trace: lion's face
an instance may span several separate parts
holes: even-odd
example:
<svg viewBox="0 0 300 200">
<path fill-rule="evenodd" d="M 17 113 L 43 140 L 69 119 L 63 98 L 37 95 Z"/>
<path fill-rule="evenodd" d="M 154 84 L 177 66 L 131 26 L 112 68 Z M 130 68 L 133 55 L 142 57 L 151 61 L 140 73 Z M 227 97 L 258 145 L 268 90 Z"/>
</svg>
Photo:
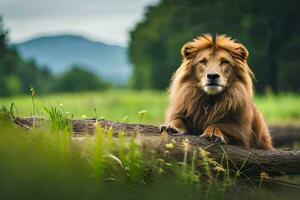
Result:
<svg viewBox="0 0 300 200">
<path fill-rule="evenodd" d="M 193 61 L 195 75 L 197 80 L 197 85 L 205 92 L 210 95 L 215 95 L 220 93 L 227 87 L 228 87 L 231 81 L 234 77 L 233 67 L 234 63 L 233 59 L 230 54 L 225 51 L 226 50 L 218 49 L 214 53 L 212 49 L 204 49 L 198 53 L 195 57 Z"/>
<path fill-rule="evenodd" d="M 238 43 L 225 35 L 217 35 L 214 40 L 210 34 L 205 34 L 196 38 L 192 41 L 185 44 L 182 49 L 181 52 L 183 56 L 183 62 L 179 70 L 175 75 L 180 77 L 180 73 L 185 80 L 191 81 L 196 84 L 196 86 L 201 88 L 207 95 L 216 95 L 231 87 L 236 87 L 237 85 L 241 85 L 249 91 L 250 95 L 252 95 L 252 80 L 251 78 L 253 74 L 247 63 L 248 51 L 241 43 Z"/>
</svg>

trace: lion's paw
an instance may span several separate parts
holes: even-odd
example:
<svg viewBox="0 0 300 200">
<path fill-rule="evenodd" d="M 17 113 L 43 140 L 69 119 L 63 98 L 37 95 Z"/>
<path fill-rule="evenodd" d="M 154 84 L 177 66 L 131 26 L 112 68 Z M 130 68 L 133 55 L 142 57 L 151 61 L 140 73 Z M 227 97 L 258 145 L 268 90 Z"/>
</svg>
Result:
<svg viewBox="0 0 300 200">
<path fill-rule="evenodd" d="M 179 135 L 183 135 L 187 133 L 185 130 L 178 128 L 175 126 L 171 124 L 167 125 L 161 125 L 159 128 L 160 132 L 163 133 L 161 132 L 166 132 L 170 135 L 174 136 Z"/>
<path fill-rule="evenodd" d="M 220 129 L 219 128 L 211 127 L 213 126 L 208 126 L 200 137 L 202 137 L 219 144 L 227 144 L 227 142 L 224 135 Z"/>
</svg>

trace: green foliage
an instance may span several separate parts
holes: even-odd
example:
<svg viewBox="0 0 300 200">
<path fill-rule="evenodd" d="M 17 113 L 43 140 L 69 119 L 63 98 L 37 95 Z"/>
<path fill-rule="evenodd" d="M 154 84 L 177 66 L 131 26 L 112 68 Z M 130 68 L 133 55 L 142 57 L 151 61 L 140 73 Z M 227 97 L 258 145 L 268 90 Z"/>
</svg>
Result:
<svg viewBox="0 0 300 200">
<path fill-rule="evenodd" d="M 0 58 L 4 57 L 3 56 L 7 51 L 7 46 L 6 48 L 7 40 L 7 36 L 8 32 L 9 31 L 5 30 L 4 25 L 2 22 L 2 17 L 0 17 Z"/>
<path fill-rule="evenodd" d="M 48 115 L 50 127 L 50 130 L 53 132 L 64 132 L 71 133 L 72 129 L 71 119 L 70 118 L 68 114 L 64 113 L 60 110 L 55 107 L 52 107 L 48 108 L 45 106 L 43 106 L 44 109 Z"/>
<path fill-rule="evenodd" d="M 104 89 L 109 86 L 101 80 L 96 76 L 90 72 L 84 70 L 77 66 L 75 66 L 69 71 L 58 77 L 54 77 L 54 76 L 49 70 L 46 66 L 42 67 L 37 64 L 34 59 L 28 60 L 23 60 L 18 53 L 14 47 L 8 45 L 7 40 L 8 31 L 5 29 L 0 15 L 0 89 L 0 96 L 13 96 L 28 93 L 30 85 L 34 86 L 36 91 L 41 94 L 57 91 L 71 91 L 94 90 L 99 90 Z"/>
<path fill-rule="evenodd" d="M 300 72 L 298 54 L 300 33 L 299 24 L 300 20 L 297 8 L 300 6 L 298 1 L 294 0 L 282 1 L 266 1 L 216 0 L 212 1 L 204 0 L 188 0 L 184 1 L 170 0 L 162 0 L 156 5 L 148 8 L 144 18 L 134 29 L 130 34 L 129 53 L 130 58 L 134 66 L 132 84 L 136 89 L 150 88 L 163 89 L 167 87 L 172 74 L 180 64 L 181 61 L 180 50 L 182 46 L 193 38 L 204 33 L 220 33 L 230 35 L 246 45 L 250 52 L 249 63 L 256 75 L 257 81 L 256 87 L 261 93 L 265 88 L 270 87 L 273 91 L 282 90 L 288 90 L 299 91 L 299 81 L 297 76 Z"/>
<path fill-rule="evenodd" d="M 55 85 L 55 90 L 58 91 L 63 91 L 70 92 L 77 91 L 96 90 L 100 90 L 105 89 L 109 86 L 101 80 L 95 75 L 94 74 L 83 69 L 78 66 L 73 66 L 72 69 L 66 72 L 59 77 L 58 78 L 57 82 Z"/>
<path fill-rule="evenodd" d="M 27 93 L 29 89 L 29 84 L 35 85 L 37 90 L 42 93 L 50 92 L 49 82 L 53 82 L 53 77 L 46 67 L 40 69 L 33 59 L 28 61 L 23 60 L 15 49 L 7 44 L 7 37 L 8 31 L 4 29 L 1 17 L 0 18 L 0 89 L 0 96 L 7 96 L 18 95 L 22 93 Z"/>
<path fill-rule="evenodd" d="M 9 108 L 9 110 L 6 106 L 2 106 L 0 109 L 0 121 L 12 121 L 14 117 L 14 113 L 13 108 L 14 110 L 14 104 L 12 103 Z"/>
<path fill-rule="evenodd" d="M 7 76 L 2 78 L 2 87 L 3 89 L 2 94 L 16 95 L 20 94 L 21 90 L 21 85 L 20 81 L 17 76 L 13 75 L 9 75 Z"/>
</svg>

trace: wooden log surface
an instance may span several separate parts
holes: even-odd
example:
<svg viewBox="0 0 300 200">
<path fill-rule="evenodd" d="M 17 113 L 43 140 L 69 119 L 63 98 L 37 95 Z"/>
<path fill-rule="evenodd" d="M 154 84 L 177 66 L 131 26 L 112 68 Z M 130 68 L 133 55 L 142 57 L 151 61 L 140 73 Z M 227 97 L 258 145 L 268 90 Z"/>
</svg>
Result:
<svg viewBox="0 0 300 200">
<path fill-rule="evenodd" d="M 160 147 L 162 150 L 166 143 L 172 141 L 176 141 L 174 150 L 170 151 L 171 156 L 179 160 L 183 160 L 183 149 L 182 144 L 184 140 L 188 139 L 189 143 L 189 151 L 191 152 L 197 150 L 201 147 L 206 149 L 210 154 L 209 156 L 220 162 L 226 156 L 229 162 L 230 166 L 238 170 L 243 174 L 247 176 L 259 176 L 263 171 L 272 176 L 300 174 L 300 150 L 287 149 L 279 149 L 275 151 L 267 151 L 255 149 L 247 150 L 242 147 L 229 145 L 220 145 L 212 143 L 206 139 L 191 135 L 175 136 L 162 137 L 158 127 L 157 126 L 141 124 L 131 124 L 116 122 L 108 120 L 98 120 L 98 124 L 107 129 L 112 128 L 116 136 L 120 130 L 124 130 L 127 136 L 129 136 L 137 130 L 139 131 L 139 140 L 143 142 L 148 143 L 159 150 Z M 290 144 L 293 142 L 300 141 L 300 135 L 299 128 L 293 127 L 291 133 L 287 132 L 285 133 L 283 128 L 276 130 L 276 127 L 270 127 L 275 146 L 279 146 L 283 144 Z M 74 137 L 79 137 L 87 133 L 93 135 L 95 127 L 96 119 L 72 120 Z M 38 127 L 44 119 L 36 118 L 15 118 L 15 123 L 22 127 L 29 129 L 33 126 L 34 122 Z"/>
<path fill-rule="evenodd" d="M 286 145 L 290 145 L 296 142 L 300 142 L 300 126 L 291 126 L 273 125 L 269 127 L 272 137 L 273 143 L 275 147 L 280 147 Z M 142 124 L 131 124 L 118 122 L 107 120 L 98 120 L 101 125 L 106 128 L 113 127 L 114 133 L 117 134 L 121 130 L 125 130 L 129 135 L 133 132 L 135 128 L 139 128 L 139 131 L 144 135 L 148 135 L 155 136 L 160 135 L 159 129 L 157 126 Z M 73 127 L 73 131 L 75 136 L 79 136 L 83 135 L 87 130 L 92 136 L 95 128 L 94 123 L 95 125 L 96 119 L 76 119 L 72 121 Z M 21 126 L 29 128 L 33 126 L 33 122 L 35 118 L 30 117 L 26 118 L 16 118 L 14 122 Z M 37 123 L 42 120 L 45 120 L 40 118 L 36 118 Z"/>
</svg>

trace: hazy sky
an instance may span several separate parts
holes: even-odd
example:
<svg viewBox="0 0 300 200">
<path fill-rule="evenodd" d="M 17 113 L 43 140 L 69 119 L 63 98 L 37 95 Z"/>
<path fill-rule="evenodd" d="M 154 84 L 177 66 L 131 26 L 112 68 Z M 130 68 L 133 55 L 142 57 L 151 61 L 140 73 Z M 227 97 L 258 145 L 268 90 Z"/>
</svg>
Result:
<svg viewBox="0 0 300 200">
<path fill-rule="evenodd" d="M 145 7 L 149 5 L 157 3 L 160 0 L 0 0 L 0 13 L 3 17 L 5 26 L 10 31 L 9 36 L 11 42 L 20 42 L 36 36 L 51 34 L 71 33 L 86 36 L 94 40 L 102 41 L 108 43 L 126 46 L 128 39 L 128 31 L 133 28 L 136 23 L 142 19 Z"/>
</svg>

